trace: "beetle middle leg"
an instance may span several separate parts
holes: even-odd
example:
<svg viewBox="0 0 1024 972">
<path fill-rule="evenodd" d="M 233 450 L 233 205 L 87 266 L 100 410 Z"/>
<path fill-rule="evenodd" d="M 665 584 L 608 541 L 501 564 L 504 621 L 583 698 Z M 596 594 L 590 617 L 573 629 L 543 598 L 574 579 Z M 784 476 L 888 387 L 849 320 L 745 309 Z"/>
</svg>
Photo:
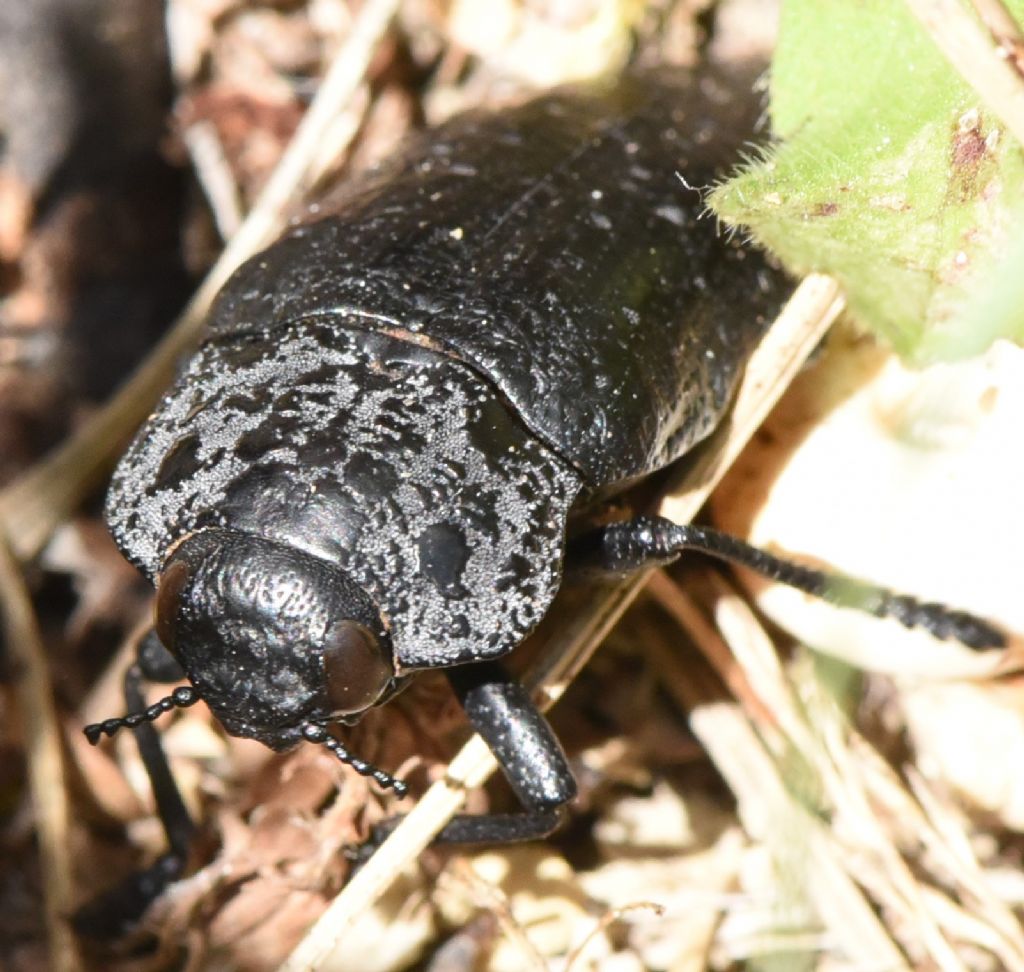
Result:
<svg viewBox="0 0 1024 972">
<path fill-rule="evenodd" d="M 573 542 L 570 553 L 574 567 L 584 571 L 623 575 L 641 569 L 670 563 L 686 551 L 694 551 L 755 570 L 763 575 L 841 607 L 851 608 L 880 617 L 892 617 L 907 627 L 919 627 L 942 639 L 952 639 L 974 649 L 1006 647 L 1006 637 L 996 626 L 971 614 L 934 602 L 926 602 L 841 574 L 818 570 L 775 556 L 734 537 L 711 528 L 690 524 L 677 524 L 663 517 L 643 516 L 632 520 L 614 523 L 582 535 Z"/>
</svg>

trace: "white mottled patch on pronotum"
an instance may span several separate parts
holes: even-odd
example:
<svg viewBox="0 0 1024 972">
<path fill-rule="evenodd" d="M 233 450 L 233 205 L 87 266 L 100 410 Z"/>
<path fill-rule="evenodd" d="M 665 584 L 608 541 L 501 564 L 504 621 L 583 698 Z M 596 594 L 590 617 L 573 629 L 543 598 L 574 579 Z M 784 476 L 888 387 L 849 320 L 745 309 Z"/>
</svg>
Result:
<svg viewBox="0 0 1024 972">
<path fill-rule="evenodd" d="M 294 545 L 337 565 L 365 589 L 382 609 L 402 668 L 431 667 L 504 654 L 521 641 L 543 615 L 560 582 L 566 514 L 580 488 L 579 475 L 517 422 L 487 384 L 457 361 L 399 340 L 346 327 L 335 318 L 311 318 L 294 323 L 272 334 L 215 339 L 202 349 L 137 437 L 117 469 L 107 501 L 107 519 L 123 553 L 155 581 L 170 546 L 189 531 L 219 525 Z"/>
</svg>

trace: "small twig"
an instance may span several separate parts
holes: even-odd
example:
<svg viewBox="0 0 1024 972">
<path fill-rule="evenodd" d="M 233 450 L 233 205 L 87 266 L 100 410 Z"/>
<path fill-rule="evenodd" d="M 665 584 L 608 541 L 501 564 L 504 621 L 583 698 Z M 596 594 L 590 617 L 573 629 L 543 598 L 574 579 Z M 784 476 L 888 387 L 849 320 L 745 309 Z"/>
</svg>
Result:
<svg viewBox="0 0 1024 972">
<path fill-rule="evenodd" d="M 1018 73 L 1024 75 L 1024 34 L 1001 0 L 972 0 L 975 9 L 990 32 L 998 46 L 1013 62 Z"/>
<path fill-rule="evenodd" d="M 23 562 L 33 559 L 45 545 L 56 526 L 64 520 L 90 490 L 99 485 L 114 456 L 152 407 L 172 378 L 180 358 L 194 347 L 214 297 L 237 266 L 273 238 L 283 214 L 307 182 L 309 167 L 318 158 L 322 140 L 339 114 L 358 90 L 370 62 L 397 9 L 399 0 L 367 0 L 336 56 L 303 120 L 255 205 L 169 333 L 121 389 L 83 428 L 0 494 L 0 524 L 16 557 Z"/>
<path fill-rule="evenodd" d="M 957 0 L 906 0 L 907 5 L 925 28 L 933 41 L 948 60 L 988 106 L 1003 122 L 1018 141 L 1024 144 L 1024 78 L 1000 55 L 991 38 L 970 12 Z"/>
<path fill-rule="evenodd" d="M 31 601 L 12 552 L 0 537 L 0 611 L 3 617 L 4 641 L 15 665 L 17 691 L 26 740 L 27 775 L 34 811 L 43 885 L 50 968 L 58 972 L 75 972 L 80 966 L 75 938 L 66 920 L 73 903 L 73 881 L 68 840 L 69 811 L 64 772 L 60 727 L 55 710 L 45 654 Z"/>
<path fill-rule="evenodd" d="M 182 136 L 198 180 L 204 192 L 218 230 L 223 240 L 230 239 L 238 232 L 244 220 L 244 213 L 238 186 L 224 152 L 222 144 L 214 124 L 209 121 L 198 121 L 185 127 Z"/>
<path fill-rule="evenodd" d="M 464 859 L 457 863 L 455 873 L 474 899 L 475 908 L 484 910 L 494 917 L 507 942 L 513 945 L 518 953 L 517 967 L 526 972 L 549 972 L 543 956 L 528 935 L 525 928 L 517 919 L 508 896 L 502 888 L 480 877 L 473 869 L 469 862 Z"/>
<path fill-rule="evenodd" d="M 758 694 L 744 670 L 731 653 L 720 633 L 701 611 L 692 597 L 662 571 L 652 572 L 647 589 L 660 605 L 692 638 L 728 689 L 741 704 L 748 716 L 760 726 L 776 724 L 775 715 Z M 662 647 L 651 644 L 646 650 L 656 661 L 657 669 L 669 673 L 664 679 L 666 688 L 684 711 L 690 708 L 682 696 L 685 678 L 672 678 L 683 665 L 670 646 Z"/>
<path fill-rule="evenodd" d="M 646 910 L 653 912 L 655 916 L 660 917 L 664 915 L 666 909 L 661 904 L 651 901 L 639 901 L 611 909 L 605 912 L 583 939 L 567 956 L 564 963 L 565 972 L 571 972 L 576 962 L 583 958 L 587 946 L 599 935 L 608 929 L 613 923 L 622 919 L 624 915 L 631 911 Z"/>
<path fill-rule="evenodd" d="M 368 84 L 364 82 L 359 85 L 343 111 L 335 117 L 325 133 L 316 156 L 310 160 L 307 182 L 307 186 L 315 191 L 318 186 L 331 179 L 338 170 L 347 160 L 346 154 L 357 133 L 363 130 L 371 104 L 376 104 Z"/>
<path fill-rule="evenodd" d="M 693 517 L 725 470 L 792 379 L 843 306 L 837 284 L 829 278 L 816 275 L 804 280 L 780 315 L 767 338 L 750 361 L 736 401 L 726 441 L 718 445 L 726 460 L 710 457 L 691 468 L 671 503 L 664 504 L 681 523 Z M 446 778 L 434 784 L 364 866 L 331 903 L 281 968 L 280 972 L 307 972 L 318 967 L 357 919 L 375 904 L 410 861 L 417 857 L 461 807 L 467 790 L 480 786 L 498 766 L 482 738 L 473 735 L 451 763 Z M 631 578 L 568 619 L 544 649 L 524 680 L 544 711 L 556 701 L 642 587 L 647 575 Z"/>
</svg>

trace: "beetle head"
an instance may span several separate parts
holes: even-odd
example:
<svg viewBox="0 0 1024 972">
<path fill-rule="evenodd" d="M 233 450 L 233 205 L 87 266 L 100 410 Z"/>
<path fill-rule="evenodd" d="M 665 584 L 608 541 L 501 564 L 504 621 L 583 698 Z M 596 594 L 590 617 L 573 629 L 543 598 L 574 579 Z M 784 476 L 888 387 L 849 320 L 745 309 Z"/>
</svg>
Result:
<svg viewBox="0 0 1024 972">
<path fill-rule="evenodd" d="M 160 578 L 157 601 L 157 635 L 184 668 L 192 684 L 230 734 L 257 739 L 274 749 L 286 749 L 305 738 L 319 737 L 309 726 L 320 727 L 331 721 L 351 722 L 393 690 L 396 682 L 390 641 L 379 612 L 369 596 L 334 566 L 297 548 L 233 530 L 209 529 L 190 534 L 173 549 Z"/>
</svg>

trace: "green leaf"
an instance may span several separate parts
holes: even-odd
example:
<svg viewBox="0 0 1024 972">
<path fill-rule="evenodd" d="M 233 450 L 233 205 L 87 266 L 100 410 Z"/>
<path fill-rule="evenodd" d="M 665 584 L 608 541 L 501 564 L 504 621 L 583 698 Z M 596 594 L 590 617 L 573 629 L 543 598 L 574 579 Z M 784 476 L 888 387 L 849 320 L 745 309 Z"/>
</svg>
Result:
<svg viewBox="0 0 1024 972">
<path fill-rule="evenodd" d="M 1024 338 L 1024 159 L 1017 144 L 948 63 L 901 1 L 884 0 L 785 0 L 777 52 L 772 67 L 770 112 L 777 144 L 711 195 L 711 207 L 728 224 L 742 226 L 795 272 L 822 271 L 836 276 L 846 289 L 850 308 L 863 322 L 887 338 L 904 357 L 919 363 L 960 358 L 980 352 L 996 337 Z M 1010 7 L 1019 16 L 1024 0 L 1016 0 Z"/>
</svg>

